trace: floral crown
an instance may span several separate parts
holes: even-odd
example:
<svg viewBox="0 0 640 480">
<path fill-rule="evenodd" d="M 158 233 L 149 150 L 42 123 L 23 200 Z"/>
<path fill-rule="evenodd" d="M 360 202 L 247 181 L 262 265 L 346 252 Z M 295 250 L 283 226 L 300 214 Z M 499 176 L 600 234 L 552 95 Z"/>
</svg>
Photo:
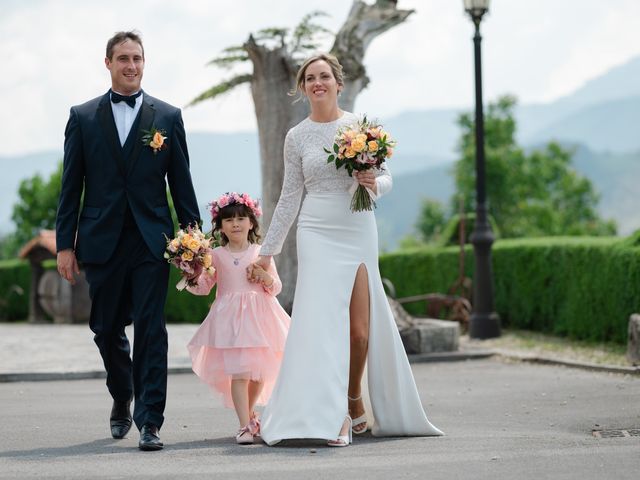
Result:
<svg viewBox="0 0 640 480">
<path fill-rule="evenodd" d="M 230 205 L 237 204 L 241 204 L 246 206 L 252 211 L 256 218 L 260 217 L 262 214 L 262 210 L 257 200 L 253 200 L 248 194 L 244 193 L 230 192 L 226 192 L 217 199 L 211 202 L 207 205 L 211 214 L 212 221 L 215 221 L 218 216 L 221 209 Z"/>
</svg>

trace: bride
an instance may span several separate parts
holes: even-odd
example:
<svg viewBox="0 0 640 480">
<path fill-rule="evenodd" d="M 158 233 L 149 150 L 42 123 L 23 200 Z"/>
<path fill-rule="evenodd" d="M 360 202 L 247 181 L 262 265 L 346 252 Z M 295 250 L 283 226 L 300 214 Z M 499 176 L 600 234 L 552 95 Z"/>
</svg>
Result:
<svg viewBox="0 0 640 480">
<path fill-rule="evenodd" d="M 339 109 L 337 98 L 344 85 L 342 67 L 336 58 L 329 54 L 319 54 L 306 59 L 297 74 L 296 86 L 310 103 L 311 114 L 287 133 L 284 146 L 285 168 L 283 187 L 257 263 L 266 266 L 271 257 L 280 253 L 285 238 L 299 209 L 304 187 L 307 191 L 299 216 L 297 234 L 298 272 L 291 324 L 280 372 L 270 401 L 263 412 L 261 434 L 266 444 L 273 445 L 284 439 L 328 439 L 328 446 L 347 446 L 352 441 L 351 433 L 362 434 L 370 427 L 375 436 L 443 435 L 426 417 L 404 349 L 384 292 L 378 267 L 378 243 L 376 222 L 373 211 L 351 212 L 349 188 L 354 181 L 344 169 L 339 170 L 327 162 L 323 147 L 331 147 L 338 128 L 357 122 L 356 115 Z M 387 168 L 376 171 L 354 172 L 354 178 L 378 197 L 391 190 L 392 178 Z M 361 385 L 366 362 L 368 393 Z M 365 412 L 365 401 L 368 397 L 371 411 Z"/>
</svg>

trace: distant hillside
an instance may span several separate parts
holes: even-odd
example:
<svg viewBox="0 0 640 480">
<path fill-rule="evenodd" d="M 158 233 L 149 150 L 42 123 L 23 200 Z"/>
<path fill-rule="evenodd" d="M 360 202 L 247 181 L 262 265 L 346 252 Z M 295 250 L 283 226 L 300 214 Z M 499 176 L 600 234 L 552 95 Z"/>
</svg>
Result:
<svg viewBox="0 0 640 480">
<path fill-rule="evenodd" d="M 398 142 L 398 150 L 408 155 L 428 152 L 432 162 L 428 167 L 443 163 L 452 160 L 455 150 L 455 146 L 459 136 L 459 129 L 455 121 L 462 111 L 452 110 L 445 110 L 409 111 L 390 118 L 385 121 L 385 127 L 394 137 Z"/>
<path fill-rule="evenodd" d="M 555 102 L 556 106 L 574 106 L 581 107 L 631 97 L 640 96 L 640 55 L 621 65 L 613 68 L 603 74 L 588 81 L 581 87 L 571 94 L 564 97 Z"/>
<path fill-rule="evenodd" d="M 581 174 L 589 178 L 600 196 L 598 210 L 603 218 L 613 219 L 617 222 L 619 235 L 627 235 L 640 227 L 640 211 L 637 194 L 640 175 L 640 151 L 630 154 L 597 153 L 584 146 L 576 145 L 573 166 Z M 380 237 L 380 248 L 384 250 L 394 250 L 398 245 L 398 241 L 407 235 L 414 234 L 422 198 L 431 198 L 444 202 L 446 207 L 454 190 L 454 184 L 450 165 L 444 165 L 407 174 L 394 175 L 394 188 L 388 196 L 382 198 L 376 211 Z"/>
<path fill-rule="evenodd" d="M 518 127 L 517 136 L 519 142 L 525 145 L 555 139 L 581 143 L 595 150 L 608 150 L 619 153 L 640 149 L 640 136 L 637 132 L 640 124 L 640 57 L 636 57 L 625 64 L 615 68 L 591 80 L 571 94 L 550 103 L 518 106 L 515 111 Z M 464 111 L 473 111 L 473 105 L 466 109 L 441 109 L 404 112 L 386 120 L 387 128 L 395 135 L 406 152 L 428 152 L 436 159 L 453 159 L 456 155 L 456 146 L 460 132 L 455 120 Z"/>
<path fill-rule="evenodd" d="M 584 144 L 594 150 L 609 151 L 621 153 L 640 149 L 640 95 L 596 104 L 591 104 L 564 117 L 557 119 L 540 129 L 527 135 L 520 135 L 523 143 L 528 144 L 545 142 L 551 139 L 556 139 L 567 142 L 576 142 Z"/>
<path fill-rule="evenodd" d="M 246 191 L 259 197 L 261 186 L 257 134 L 251 133 L 220 134 L 196 132 L 188 135 L 188 141 L 193 181 L 203 218 L 207 218 L 206 213 L 206 204 L 215 197 L 229 190 Z M 18 198 L 18 188 L 20 181 L 39 173 L 48 179 L 62 157 L 62 152 L 50 151 L 26 156 L 12 157 L 0 157 L 0 163 L 3 173 L 0 177 L 0 235 L 15 230 L 10 218 L 13 207 Z"/>
<path fill-rule="evenodd" d="M 414 233 L 414 226 L 417 220 L 423 199 L 434 199 L 447 204 L 454 189 L 453 177 L 450 173 L 451 164 L 437 166 L 406 174 L 393 175 L 393 188 L 391 192 L 380 199 L 376 213 L 379 235 L 379 246 L 381 250 L 391 251 L 397 248 L 399 240 L 407 235 Z"/>
<path fill-rule="evenodd" d="M 611 218 L 617 221 L 619 235 L 627 235 L 640 228 L 640 212 L 638 196 L 638 184 L 640 180 L 640 148 L 635 153 L 619 154 L 594 152 L 583 146 L 578 146 L 574 159 L 574 165 L 577 170 L 591 180 L 601 197 L 598 210 L 604 218 Z"/>
</svg>

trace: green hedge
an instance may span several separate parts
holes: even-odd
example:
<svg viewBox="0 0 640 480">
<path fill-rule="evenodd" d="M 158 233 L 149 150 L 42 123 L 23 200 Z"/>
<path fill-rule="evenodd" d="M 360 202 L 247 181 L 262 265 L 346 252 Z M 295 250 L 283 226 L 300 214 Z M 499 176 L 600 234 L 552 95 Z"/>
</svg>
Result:
<svg viewBox="0 0 640 480">
<path fill-rule="evenodd" d="M 180 281 L 180 274 L 177 268 L 172 266 L 170 270 L 170 276 L 168 292 L 165 310 L 166 321 L 172 323 L 200 323 L 205 317 L 215 297 L 215 287 L 212 291 L 210 295 L 206 296 L 193 295 L 185 290 L 179 291 L 174 287 Z"/>
<path fill-rule="evenodd" d="M 31 275 L 29 263 L 24 260 L 14 259 L 16 260 L 6 260 L 0 261 L 0 321 L 8 321 L 25 320 L 28 315 L 28 309 L 30 289 Z"/>
<path fill-rule="evenodd" d="M 0 261 L 0 321 L 23 321 L 27 319 L 28 315 L 31 273 L 28 261 L 16 259 Z M 179 280 L 179 271 L 172 267 L 165 313 L 168 322 L 179 323 L 200 323 L 205 317 L 214 298 L 214 293 L 208 296 L 196 296 L 184 291 L 180 292 L 175 289 L 175 285 Z M 56 269 L 55 260 L 48 260 L 43 263 L 44 269 Z M 17 293 L 14 285 L 22 289 L 22 294 Z"/>
<path fill-rule="evenodd" d="M 640 249 L 636 236 L 627 239 L 584 237 L 555 237 L 547 238 L 496 241 L 493 248 L 495 307 L 501 318 L 502 324 L 510 327 L 564 335 L 574 338 L 625 343 L 627 336 L 627 324 L 630 314 L 640 311 Z M 394 283 L 399 297 L 430 292 L 445 292 L 458 276 L 458 249 L 454 247 L 442 248 L 427 248 L 385 255 L 380 258 L 381 273 Z M 472 248 L 466 248 L 466 276 L 472 276 L 473 268 Z M 413 304 L 411 311 L 415 314 L 424 308 Z"/>
<path fill-rule="evenodd" d="M 508 240 L 497 241 L 493 247 L 495 309 L 500 314 L 503 326 L 564 335 L 579 339 L 626 342 L 628 315 L 640 311 L 640 232 L 626 239 L 581 237 Z M 458 247 L 426 247 L 383 255 L 380 259 L 381 274 L 392 281 L 399 297 L 431 292 L 446 292 L 458 276 Z M 18 260 L 0 261 L 0 320 L 23 320 L 27 318 L 30 283 L 29 262 Z M 177 291 L 174 285 L 180 280 L 177 269 L 171 268 L 169 291 L 165 312 L 168 322 L 200 323 L 205 317 L 214 298 L 214 293 L 205 297 Z M 471 278 L 473 273 L 473 249 L 467 245 L 465 272 Z M 423 313 L 424 305 L 414 304 L 406 307 L 414 314 Z M 23 289 L 23 294 L 10 293 L 14 284 Z M 46 268 L 55 268 L 54 262 L 46 262 Z"/>
</svg>

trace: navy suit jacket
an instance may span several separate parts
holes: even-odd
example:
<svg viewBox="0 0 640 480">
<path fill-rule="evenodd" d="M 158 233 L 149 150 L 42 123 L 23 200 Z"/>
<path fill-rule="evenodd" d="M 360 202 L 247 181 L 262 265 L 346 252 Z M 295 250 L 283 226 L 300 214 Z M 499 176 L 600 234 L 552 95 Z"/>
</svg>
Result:
<svg viewBox="0 0 640 480">
<path fill-rule="evenodd" d="M 120 145 L 108 93 L 72 108 L 65 132 L 62 186 L 56 221 L 57 251 L 74 248 L 79 262 L 102 264 L 107 262 L 113 254 L 122 230 L 128 206 L 147 246 L 155 257 L 162 259 L 166 244 L 165 235 L 172 237 L 174 233 L 166 192 L 167 180 L 180 226 L 201 222 L 189 168 L 189 159 L 181 110 L 144 93 L 141 107 L 124 147 Z M 167 148 L 156 153 L 142 142 L 143 131 L 153 128 L 165 130 Z"/>
</svg>

